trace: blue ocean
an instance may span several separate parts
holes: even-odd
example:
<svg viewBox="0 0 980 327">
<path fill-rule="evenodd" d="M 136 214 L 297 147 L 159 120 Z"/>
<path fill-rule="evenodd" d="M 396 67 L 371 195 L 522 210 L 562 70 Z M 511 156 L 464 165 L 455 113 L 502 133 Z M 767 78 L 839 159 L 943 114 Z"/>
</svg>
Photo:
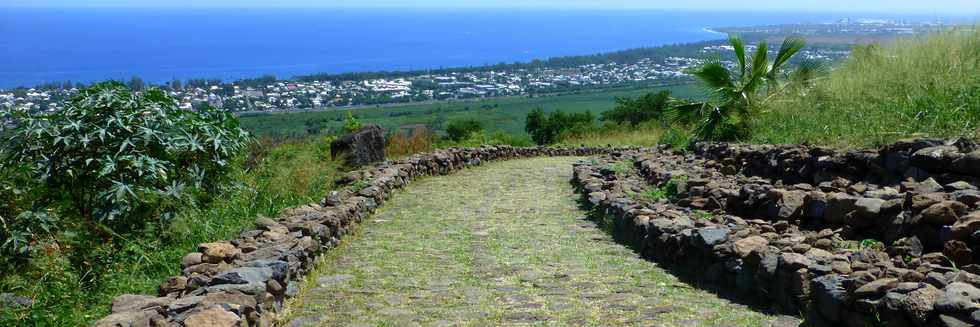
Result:
<svg viewBox="0 0 980 327">
<path fill-rule="evenodd" d="M 688 12 L 647 11 L 523 10 L 311 9 L 0 9 L 0 89 L 58 81 L 88 82 L 107 79 L 127 79 L 135 75 L 156 83 L 174 79 L 215 78 L 230 80 L 272 74 L 282 79 L 302 74 L 421 69 L 479 65 L 540 59 L 557 56 L 589 54 L 625 49 L 724 38 L 704 29 L 708 27 L 834 21 L 847 16 L 839 14 Z"/>
</svg>

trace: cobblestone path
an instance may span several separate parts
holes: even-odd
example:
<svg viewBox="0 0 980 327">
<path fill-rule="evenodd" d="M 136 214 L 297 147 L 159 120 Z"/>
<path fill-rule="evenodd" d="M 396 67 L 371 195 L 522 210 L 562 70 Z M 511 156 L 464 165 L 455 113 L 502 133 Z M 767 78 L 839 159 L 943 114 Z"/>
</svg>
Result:
<svg viewBox="0 0 980 327">
<path fill-rule="evenodd" d="M 751 310 L 689 286 L 615 241 L 586 218 L 569 183 L 573 158 L 542 158 L 495 163 L 447 176 L 422 179 L 398 193 L 341 246 L 329 252 L 303 285 L 299 295 L 288 304 L 282 324 L 288 326 L 487 326 L 514 325 L 555 326 L 766 326 L 780 320 Z"/>
</svg>

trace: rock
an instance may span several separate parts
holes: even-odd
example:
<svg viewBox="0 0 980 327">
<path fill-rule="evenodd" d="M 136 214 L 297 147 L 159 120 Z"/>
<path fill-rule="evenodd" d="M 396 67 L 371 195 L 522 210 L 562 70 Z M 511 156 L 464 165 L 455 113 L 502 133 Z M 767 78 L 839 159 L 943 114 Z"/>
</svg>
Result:
<svg viewBox="0 0 980 327">
<path fill-rule="evenodd" d="M 970 264 L 973 259 L 973 252 L 966 243 L 958 240 L 952 240 L 945 243 L 944 244 L 943 254 L 957 266 L 964 266 Z"/>
<path fill-rule="evenodd" d="M 748 256 L 753 252 L 758 251 L 763 251 L 767 249 L 768 245 L 768 241 L 764 238 L 760 236 L 752 236 L 747 238 L 739 239 L 733 243 L 733 250 L 739 257 L 744 258 Z"/>
<path fill-rule="evenodd" d="M 779 261 L 779 266 L 785 266 L 792 270 L 797 270 L 807 268 L 812 265 L 812 261 L 804 255 L 796 253 L 787 252 L 780 254 Z"/>
<path fill-rule="evenodd" d="M 805 217 L 812 219 L 817 219 L 824 218 L 825 212 L 827 207 L 827 203 L 826 194 L 818 191 L 814 191 L 807 194 L 805 201 Z"/>
<path fill-rule="evenodd" d="M 939 327 L 974 327 L 975 325 L 971 323 L 962 320 L 956 317 L 951 316 L 947 315 L 939 315 L 937 322 L 932 325 Z"/>
<path fill-rule="evenodd" d="M 868 298 L 877 297 L 885 294 L 889 290 L 895 288 L 899 282 L 897 278 L 882 278 L 863 285 L 854 291 L 854 295 L 858 298 Z"/>
<path fill-rule="evenodd" d="M 905 298 L 901 299 L 900 305 L 901 309 L 911 318 L 916 322 L 920 324 L 925 324 L 931 319 L 934 314 L 933 310 L 934 304 L 942 292 L 934 286 L 924 283 L 921 287 L 908 293 Z"/>
<path fill-rule="evenodd" d="M 951 192 L 969 190 L 978 190 L 977 186 L 971 184 L 964 181 L 959 181 L 951 183 L 945 185 L 944 188 L 947 192 Z"/>
<path fill-rule="evenodd" d="M 13 293 L 2 293 L 0 296 L 0 308 L 13 307 L 18 307 L 25 308 L 29 307 L 33 305 L 33 301 L 30 297 L 18 296 Z"/>
<path fill-rule="evenodd" d="M 974 190 L 964 190 L 962 191 L 956 191 L 952 193 L 952 197 L 957 201 L 965 204 L 969 206 L 976 206 L 980 201 L 980 191 Z"/>
<path fill-rule="evenodd" d="M 184 276 L 177 276 L 168 278 L 165 282 L 161 283 L 158 289 L 161 296 L 168 294 L 173 293 L 184 291 L 187 287 L 188 283 L 188 278 Z"/>
<path fill-rule="evenodd" d="M 819 277 L 812 280 L 812 295 L 815 307 L 822 316 L 831 322 L 838 323 L 842 321 L 845 304 L 849 302 L 849 298 L 846 290 L 844 287 L 845 278 L 841 276 L 832 274 Z"/>
<path fill-rule="evenodd" d="M 711 227 L 698 229 L 695 232 L 696 239 L 701 246 L 709 249 L 715 245 L 720 243 L 727 239 L 729 229 L 726 228 Z"/>
<path fill-rule="evenodd" d="M 951 232 L 951 237 L 958 240 L 966 240 L 975 232 L 980 231 L 980 212 L 977 212 L 959 219 L 952 225 Z"/>
<path fill-rule="evenodd" d="M 910 161 L 912 165 L 926 170 L 936 172 L 945 170 L 949 167 L 953 160 L 962 156 L 958 148 L 954 146 L 941 145 L 932 147 L 924 148 L 913 153 Z"/>
<path fill-rule="evenodd" d="M 93 327 L 148 327 L 152 326 L 151 320 L 152 321 L 163 317 L 159 313 L 153 310 L 143 310 L 139 311 L 130 311 L 115 313 L 109 315 L 98 321 L 93 324 Z"/>
<path fill-rule="evenodd" d="M 239 267 L 219 274 L 213 277 L 209 285 L 234 284 L 264 283 L 273 277 L 273 269 L 257 267 Z"/>
<path fill-rule="evenodd" d="M 955 282 L 946 286 L 942 293 L 937 299 L 934 306 L 937 311 L 944 313 L 966 313 L 980 309 L 980 290 L 970 284 L 959 282 Z"/>
<path fill-rule="evenodd" d="M 242 319 L 235 314 L 226 310 L 219 306 L 210 306 L 205 309 L 189 313 L 184 320 L 183 323 L 185 327 L 236 327 L 242 325 Z"/>
<path fill-rule="evenodd" d="M 881 210 L 886 201 L 875 198 L 859 198 L 855 200 L 853 205 L 854 209 L 853 211 L 845 215 L 844 222 L 849 225 L 855 227 L 865 227 L 873 225 Z"/>
<path fill-rule="evenodd" d="M 606 194 L 602 192 L 593 192 L 588 195 L 588 201 L 594 205 L 599 205 L 602 201 L 606 200 Z"/>
<path fill-rule="evenodd" d="M 786 220 L 797 217 L 801 215 L 807 193 L 802 191 L 788 191 L 774 190 L 771 192 L 777 194 L 778 198 L 778 201 L 774 201 L 769 211 L 769 217 L 779 220 Z"/>
<path fill-rule="evenodd" d="M 225 242 L 216 242 L 212 243 L 206 243 L 199 245 L 199 250 L 202 254 L 202 260 L 203 262 L 215 264 L 223 261 L 228 262 L 241 254 L 241 250 L 229 243 Z"/>
<path fill-rule="evenodd" d="M 844 193 L 833 193 L 828 196 L 827 201 L 827 207 L 824 213 L 824 219 L 829 223 L 844 223 L 845 221 L 846 215 L 856 210 L 855 204 L 858 200 L 856 197 L 850 196 Z"/>
<path fill-rule="evenodd" d="M 368 165 L 372 163 L 385 160 L 385 133 L 383 129 L 376 125 L 368 125 L 352 133 L 343 136 L 335 140 L 331 144 L 331 155 L 334 160 L 342 159 L 349 167 L 360 167 Z"/>
<path fill-rule="evenodd" d="M 163 307 L 169 305 L 174 299 L 166 297 L 156 297 L 140 295 L 124 294 L 114 298 L 112 302 L 111 312 L 116 313 L 130 311 L 135 311 L 157 307 Z"/>
<path fill-rule="evenodd" d="M 930 206 L 921 212 L 921 220 L 934 225 L 950 225 L 955 223 L 961 215 L 965 214 L 969 208 L 964 204 L 954 201 L 943 201 Z"/>
<path fill-rule="evenodd" d="M 953 162 L 951 166 L 951 170 L 957 173 L 962 174 L 974 176 L 980 176 L 980 149 L 969 153 L 958 159 Z"/>
</svg>

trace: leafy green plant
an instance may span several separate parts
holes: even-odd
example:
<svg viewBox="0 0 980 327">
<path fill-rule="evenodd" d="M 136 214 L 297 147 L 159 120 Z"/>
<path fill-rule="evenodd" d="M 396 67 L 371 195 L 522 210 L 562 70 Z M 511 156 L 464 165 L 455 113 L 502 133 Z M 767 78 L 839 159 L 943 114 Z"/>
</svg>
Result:
<svg viewBox="0 0 980 327">
<path fill-rule="evenodd" d="M 701 210 L 693 210 L 692 213 L 692 217 L 698 220 L 710 220 L 714 218 L 714 214 L 710 212 L 705 211 Z"/>
<path fill-rule="evenodd" d="M 625 173 L 632 173 L 635 169 L 635 160 L 623 160 L 609 165 L 605 167 L 616 173 L 622 174 Z"/>
<path fill-rule="evenodd" d="M 873 239 L 863 239 L 859 244 L 859 248 L 862 249 L 870 249 L 880 251 L 884 251 L 885 249 L 885 245 L 881 242 L 877 240 Z"/>
<path fill-rule="evenodd" d="M 447 138 L 452 141 L 458 142 L 470 136 L 475 133 L 482 133 L 484 129 L 481 123 L 473 119 L 467 119 L 465 120 L 458 120 L 450 122 L 446 128 Z"/>
<path fill-rule="evenodd" d="M 768 56 L 770 50 L 766 41 L 759 42 L 751 58 L 746 55 L 746 46 L 743 40 L 733 35 L 729 40 L 734 50 L 737 62 L 735 69 L 731 70 L 719 60 L 715 60 L 696 69 L 691 73 L 710 89 L 715 99 L 704 103 L 695 103 L 677 106 L 671 112 L 674 121 L 694 126 L 694 135 L 701 140 L 739 140 L 748 138 L 751 134 L 751 120 L 759 115 L 762 106 L 782 90 L 783 68 L 787 65 L 791 58 L 804 48 L 805 42 L 798 38 L 787 38 L 783 43 L 775 58 L 771 62 Z M 797 74 L 797 76 L 807 76 L 807 74 Z"/>
<path fill-rule="evenodd" d="M 629 124 L 630 127 L 636 127 L 641 123 L 653 120 L 661 120 L 664 114 L 670 107 L 672 100 L 670 91 L 666 90 L 655 93 L 650 93 L 642 96 L 636 99 L 626 98 L 616 98 L 617 105 L 614 109 L 601 113 L 600 120 L 614 122 L 618 124 Z"/>
<path fill-rule="evenodd" d="M 84 90 L 57 112 L 33 115 L 22 113 L 12 114 L 17 124 L 8 140 L 9 146 L 0 150 L 0 169 L 20 171 L 31 179 L 45 206 L 65 208 L 61 213 L 80 217 L 90 229 L 120 228 L 127 229 L 141 226 L 146 218 L 168 218 L 179 204 L 191 198 L 196 190 L 206 191 L 220 185 L 224 180 L 231 159 L 243 150 L 250 138 L 232 115 L 209 108 L 199 113 L 181 110 L 175 101 L 158 89 L 133 94 L 125 85 L 115 82 L 106 82 Z"/>
<path fill-rule="evenodd" d="M 665 183 L 661 185 L 653 187 L 641 195 L 645 198 L 654 201 L 668 200 L 671 201 L 675 200 L 678 196 L 680 192 L 680 183 L 687 180 L 687 176 L 675 176 Z"/>
<path fill-rule="evenodd" d="M 362 125 L 356 117 L 352 113 L 350 110 L 348 110 L 346 120 L 344 127 L 345 131 L 349 133 L 354 132 L 361 129 Z"/>
<path fill-rule="evenodd" d="M 562 137 L 562 135 L 591 127 L 594 121 L 594 118 L 591 112 L 573 113 L 569 114 L 561 111 L 555 111 L 545 116 L 543 109 L 537 108 L 529 113 L 526 120 L 525 130 L 531 137 L 534 142 L 540 145 L 549 145 L 558 142 Z"/>
</svg>

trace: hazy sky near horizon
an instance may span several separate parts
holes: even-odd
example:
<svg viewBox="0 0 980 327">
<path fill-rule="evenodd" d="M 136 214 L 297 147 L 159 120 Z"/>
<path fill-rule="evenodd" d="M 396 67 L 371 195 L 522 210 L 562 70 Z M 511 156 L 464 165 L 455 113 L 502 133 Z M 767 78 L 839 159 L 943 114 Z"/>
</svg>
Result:
<svg viewBox="0 0 980 327">
<path fill-rule="evenodd" d="M 736 2 L 728 0 L 698 0 L 676 1 L 648 0 L 280 0 L 276 1 L 264 0 L 0 0 L 0 7 L 313 7 L 336 8 L 382 8 L 386 7 L 399 8 L 409 7 L 428 8 L 469 8 L 568 9 L 630 9 L 753 10 L 842 12 L 888 12 L 899 13 L 980 15 L 980 0 L 822 0 L 818 1 L 806 0 L 748 0 Z"/>
</svg>

